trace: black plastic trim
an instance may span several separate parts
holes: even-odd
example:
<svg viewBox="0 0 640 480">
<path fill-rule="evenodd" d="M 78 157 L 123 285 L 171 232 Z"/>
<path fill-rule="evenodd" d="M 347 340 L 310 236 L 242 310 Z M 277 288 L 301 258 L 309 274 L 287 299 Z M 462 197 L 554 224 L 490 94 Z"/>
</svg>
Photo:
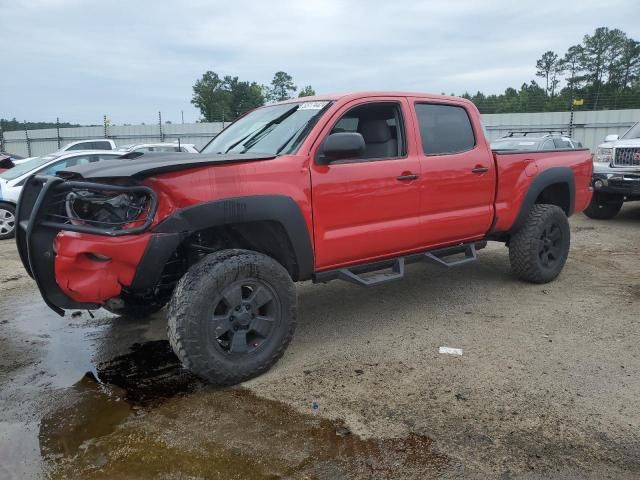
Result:
<svg viewBox="0 0 640 480">
<path fill-rule="evenodd" d="M 553 184 L 566 184 L 569 189 L 569 209 L 566 216 L 570 216 L 574 213 L 575 207 L 575 179 L 573 171 L 568 167 L 552 167 L 542 172 L 535 177 L 531 183 L 520 208 L 518 216 L 511 229 L 511 233 L 521 228 L 540 193 L 547 187 Z"/>
<path fill-rule="evenodd" d="M 293 248 L 298 268 L 297 280 L 301 281 L 310 279 L 313 273 L 314 263 L 313 249 L 310 234 L 301 211 L 297 204 L 292 198 L 282 195 L 260 195 L 230 198 L 200 204 L 185 208 L 167 217 L 153 229 L 153 233 L 189 233 L 213 227 L 237 223 L 246 223 L 260 221 L 274 221 L 280 223 L 286 231 Z"/>
<path fill-rule="evenodd" d="M 144 254 L 138 265 L 131 285 L 128 290 L 135 291 L 140 291 L 152 289 L 156 287 L 162 275 L 165 266 L 182 241 L 188 236 L 183 233 L 164 233 L 152 235 L 147 246 Z"/>
</svg>

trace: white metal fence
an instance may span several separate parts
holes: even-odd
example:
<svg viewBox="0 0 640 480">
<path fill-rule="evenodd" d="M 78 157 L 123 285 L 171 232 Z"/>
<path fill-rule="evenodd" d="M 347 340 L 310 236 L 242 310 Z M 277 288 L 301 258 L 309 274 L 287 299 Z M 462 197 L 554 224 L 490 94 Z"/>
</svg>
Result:
<svg viewBox="0 0 640 480">
<path fill-rule="evenodd" d="M 165 141 L 169 142 L 176 141 L 195 144 L 197 148 L 201 148 L 224 127 L 222 123 L 197 123 L 193 124 L 176 124 L 94 127 L 86 127 L 4 132 L 3 147 L 6 151 L 24 156 L 43 155 L 57 150 L 62 146 L 72 141 L 95 138 L 109 138 L 114 140 L 117 145 Z M 640 119 L 640 109 L 595 111 L 574 112 L 573 136 L 593 151 L 607 134 L 621 134 Z M 570 112 L 546 112 L 540 113 L 483 114 L 483 120 L 490 139 L 498 138 L 510 132 L 536 129 L 569 130 Z"/>
<path fill-rule="evenodd" d="M 107 138 L 114 140 L 117 146 L 135 143 L 179 142 L 189 144 L 195 144 L 197 148 L 201 148 L 212 138 L 222 130 L 224 124 L 217 123 L 173 124 L 138 125 L 124 126 L 60 128 L 5 132 L 3 136 L 3 147 L 6 151 L 23 156 L 35 156 L 50 153 L 69 143 L 77 140 Z"/>
<path fill-rule="evenodd" d="M 584 111 L 574 112 L 573 127 L 573 137 L 580 141 L 585 147 L 590 148 L 594 153 L 598 144 L 602 143 L 606 134 L 622 134 L 635 123 L 640 121 L 640 109 L 620 110 Z M 512 131 L 545 129 L 569 131 L 570 112 L 545 112 L 541 113 L 483 114 L 483 122 L 491 140 L 501 137 Z"/>
</svg>

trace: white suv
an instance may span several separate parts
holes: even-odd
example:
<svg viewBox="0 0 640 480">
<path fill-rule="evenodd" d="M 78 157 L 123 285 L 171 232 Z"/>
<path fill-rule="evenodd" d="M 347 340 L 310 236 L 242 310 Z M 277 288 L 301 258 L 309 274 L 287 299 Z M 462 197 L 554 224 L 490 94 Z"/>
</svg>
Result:
<svg viewBox="0 0 640 480">
<path fill-rule="evenodd" d="M 640 200 L 640 122 L 638 122 L 620 137 L 616 135 L 607 135 L 604 143 L 599 145 L 594 160 L 593 182 L 594 194 L 590 205 L 584 212 L 587 216 L 597 219 L 609 219 L 615 217 L 620 210 L 624 202 L 629 201 Z"/>
<path fill-rule="evenodd" d="M 13 237 L 15 228 L 15 212 L 17 203 L 24 184 L 28 178 L 35 174 L 46 175 L 54 175 L 57 171 L 74 166 L 106 160 L 121 158 L 124 152 L 97 150 L 75 151 L 59 152 L 35 158 L 14 167 L 0 174 L 0 241 Z"/>
<path fill-rule="evenodd" d="M 69 143 L 57 151 L 59 152 L 83 150 L 114 150 L 117 148 L 115 142 L 109 139 L 90 139 L 88 140 L 83 140 Z"/>
</svg>

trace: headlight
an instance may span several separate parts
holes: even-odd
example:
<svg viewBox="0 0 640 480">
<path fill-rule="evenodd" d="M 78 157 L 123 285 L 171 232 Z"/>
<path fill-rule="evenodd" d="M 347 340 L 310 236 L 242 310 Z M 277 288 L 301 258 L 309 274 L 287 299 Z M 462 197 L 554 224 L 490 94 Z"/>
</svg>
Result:
<svg viewBox="0 0 640 480">
<path fill-rule="evenodd" d="M 597 151 L 595 158 L 595 162 L 602 163 L 611 163 L 613 159 L 613 148 L 598 148 Z"/>
<path fill-rule="evenodd" d="M 70 222 L 74 225 L 83 225 L 103 228 L 108 230 L 125 228 L 126 225 L 137 222 L 148 207 L 148 197 L 143 193 L 118 193 L 96 192 L 86 190 L 70 191 L 66 196 L 65 209 Z M 144 223 L 146 217 L 141 220 Z"/>
</svg>

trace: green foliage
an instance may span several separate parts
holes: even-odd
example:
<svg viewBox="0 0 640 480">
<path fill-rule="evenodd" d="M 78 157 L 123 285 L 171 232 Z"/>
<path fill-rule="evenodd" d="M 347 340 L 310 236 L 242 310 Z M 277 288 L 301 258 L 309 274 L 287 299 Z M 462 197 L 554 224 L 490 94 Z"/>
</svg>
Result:
<svg viewBox="0 0 640 480">
<path fill-rule="evenodd" d="M 316 92 L 315 91 L 311 85 L 308 85 L 303 88 L 300 91 L 298 96 L 300 97 L 315 96 Z"/>
<path fill-rule="evenodd" d="M 0 129 L 5 132 L 22 130 L 26 129 L 31 130 L 39 129 L 56 128 L 57 123 L 53 122 L 26 122 L 26 124 L 23 122 L 19 122 L 15 117 L 10 120 L 0 118 Z M 62 122 L 59 124 L 60 128 L 73 127 L 80 127 L 81 125 L 77 124 L 73 124 L 66 122 Z"/>
<path fill-rule="evenodd" d="M 536 62 L 536 76 L 544 78 L 544 89 L 533 80 L 528 84 L 523 84 L 519 90 L 508 88 L 503 94 L 487 96 L 478 91 L 474 96 L 466 93 L 462 96 L 473 101 L 482 113 L 505 113 L 559 111 L 569 110 L 573 99 L 579 98 L 584 100 L 584 104 L 576 109 L 586 110 L 607 109 L 640 108 L 640 42 L 630 38 L 622 30 L 599 27 L 590 35 L 585 35 L 581 44 L 570 46 L 565 54 L 561 56 L 552 51 L 545 52 Z M 563 79 L 565 87 L 559 88 Z"/>
<path fill-rule="evenodd" d="M 231 121 L 247 111 L 264 104 L 265 99 L 260 86 L 256 82 L 240 81 L 238 77 L 226 76 L 222 79 L 216 72 L 208 71 L 193 85 L 193 95 L 191 103 L 200 109 L 204 121 L 210 122 L 219 121 Z"/>
<path fill-rule="evenodd" d="M 292 76 L 283 71 L 279 71 L 274 74 L 268 98 L 271 101 L 282 101 L 291 98 L 292 94 L 297 90 L 297 86 L 293 82 Z"/>
</svg>

